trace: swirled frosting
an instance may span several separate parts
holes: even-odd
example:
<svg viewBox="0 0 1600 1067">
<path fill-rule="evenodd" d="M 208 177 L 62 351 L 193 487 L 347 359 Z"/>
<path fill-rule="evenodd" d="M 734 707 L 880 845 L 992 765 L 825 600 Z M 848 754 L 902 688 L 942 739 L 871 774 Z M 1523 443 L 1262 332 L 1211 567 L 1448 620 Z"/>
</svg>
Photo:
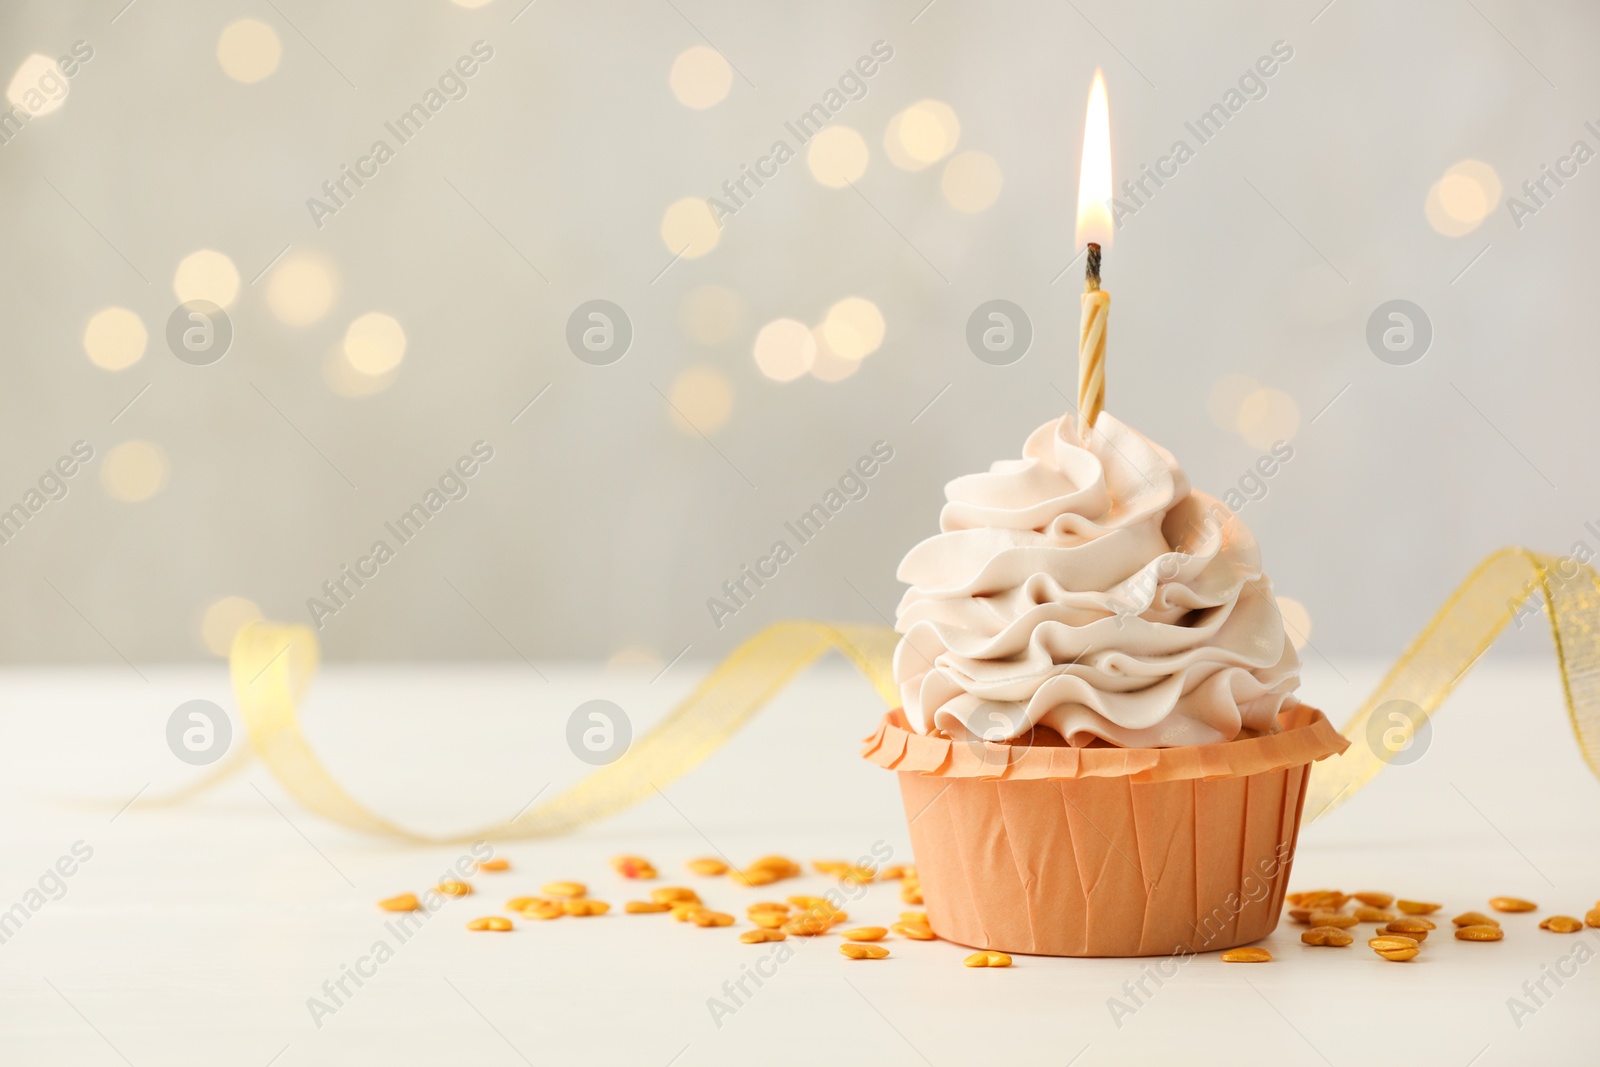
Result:
<svg viewBox="0 0 1600 1067">
<path fill-rule="evenodd" d="M 1073 418 L 1050 421 L 1029 435 L 1021 460 L 1001 460 L 986 473 L 963 476 L 947 484 L 939 532 L 907 553 L 896 575 L 910 585 L 897 610 L 898 645 L 893 666 L 907 718 L 915 729 L 959 739 L 1012 740 L 1044 725 L 1078 747 L 1100 740 L 1127 747 L 1168 747 L 1231 740 L 1244 732 L 1271 733 L 1280 710 L 1296 702 L 1299 663 L 1261 566 L 1258 545 L 1244 524 L 1217 500 L 1193 490 L 1172 454 L 1103 412 L 1088 443 L 1079 440 Z"/>
</svg>

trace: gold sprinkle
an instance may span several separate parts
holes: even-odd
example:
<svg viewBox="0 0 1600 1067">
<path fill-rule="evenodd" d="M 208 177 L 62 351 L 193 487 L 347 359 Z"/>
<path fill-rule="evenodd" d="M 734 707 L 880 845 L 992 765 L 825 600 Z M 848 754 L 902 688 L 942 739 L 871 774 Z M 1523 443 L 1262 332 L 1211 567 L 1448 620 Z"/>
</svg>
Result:
<svg viewBox="0 0 1600 1067">
<path fill-rule="evenodd" d="M 541 889 L 542 893 L 550 897 L 573 898 L 580 898 L 587 895 L 587 887 L 582 883 L 567 881 L 558 881 L 545 884 Z"/>
<path fill-rule="evenodd" d="M 844 942 L 839 947 L 840 953 L 848 958 L 857 960 L 866 959 L 882 959 L 889 956 L 889 950 L 880 945 L 851 942 Z"/>
<path fill-rule="evenodd" d="M 1272 961 L 1272 955 L 1266 949 L 1255 947 L 1246 947 L 1231 950 L 1223 953 L 1221 958 L 1223 962 L 1232 963 L 1263 963 Z"/>
<path fill-rule="evenodd" d="M 1344 947 L 1353 943 L 1353 937 L 1345 930 L 1333 927 L 1321 926 L 1309 929 L 1302 933 L 1301 938 L 1303 943 L 1313 946 Z"/>
<path fill-rule="evenodd" d="M 1402 913 L 1408 915 L 1428 915 L 1437 911 L 1443 906 L 1437 903 L 1421 902 L 1401 899 L 1395 902 L 1396 908 Z"/>
<path fill-rule="evenodd" d="M 1492 908 L 1501 912 L 1517 913 L 1534 911 L 1538 908 L 1535 903 L 1520 898 L 1501 896 L 1492 898 L 1489 902 Z"/>
</svg>

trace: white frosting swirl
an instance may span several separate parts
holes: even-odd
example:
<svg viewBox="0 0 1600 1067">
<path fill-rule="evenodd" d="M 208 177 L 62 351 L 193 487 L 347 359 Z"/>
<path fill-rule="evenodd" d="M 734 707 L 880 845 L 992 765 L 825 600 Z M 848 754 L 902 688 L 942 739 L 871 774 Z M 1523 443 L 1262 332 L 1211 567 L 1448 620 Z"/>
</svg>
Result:
<svg viewBox="0 0 1600 1067">
<path fill-rule="evenodd" d="M 912 548 L 896 574 L 911 586 L 898 607 L 895 670 L 907 717 L 915 730 L 963 739 L 1012 740 L 1035 726 L 1047 726 L 1078 747 L 1100 739 L 1124 747 L 1168 747 L 1231 740 L 1245 731 L 1272 732 L 1280 709 L 1297 702 L 1298 658 L 1285 632 L 1254 538 L 1229 508 L 1192 488 L 1172 454 L 1103 412 L 1087 446 L 1079 441 L 1072 418 L 1050 421 L 1028 437 L 1023 459 L 998 461 L 989 471 L 949 482 L 938 534 Z"/>
</svg>

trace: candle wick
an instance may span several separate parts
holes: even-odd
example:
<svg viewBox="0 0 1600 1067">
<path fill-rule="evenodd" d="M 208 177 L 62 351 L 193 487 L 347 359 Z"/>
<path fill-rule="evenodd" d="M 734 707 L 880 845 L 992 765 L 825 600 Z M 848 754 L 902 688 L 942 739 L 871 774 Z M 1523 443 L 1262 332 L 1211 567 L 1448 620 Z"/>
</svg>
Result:
<svg viewBox="0 0 1600 1067">
<path fill-rule="evenodd" d="M 1089 242 L 1087 246 L 1087 251 L 1085 281 L 1085 292 L 1094 292 L 1099 290 L 1101 286 L 1101 246 L 1097 243 Z"/>
</svg>

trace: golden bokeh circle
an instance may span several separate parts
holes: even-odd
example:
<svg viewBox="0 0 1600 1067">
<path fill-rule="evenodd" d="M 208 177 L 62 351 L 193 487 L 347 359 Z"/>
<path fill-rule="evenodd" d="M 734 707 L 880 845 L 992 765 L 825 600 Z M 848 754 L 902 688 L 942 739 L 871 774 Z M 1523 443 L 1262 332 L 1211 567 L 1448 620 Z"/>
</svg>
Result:
<svg viewBox="0 0 1600 1067">
<path fill-rule="evenodd" d="M 731 416 L 734 394 L 731 382 L 721 371 L 708 365 L 701 364 L 688 367 L 674 379 L 669 391 L 674 426 L 688 435 L 709 435 L 724 426 Z"/>
<path fill-rule="evenodd" d="M 266 296 L 269 308 L 278 319 L 287 325 L 301 327 L 317 322 L 327 314 L 338 294 L 338 278 L 332 264 L 320 254 L 309 251 L 296 251 L 277 264 L 267 279 Z"/>
<path fill-rule="evenodd" d="M 816 341 L 816 353 L 809 372 L 812 377 L 823 382 L 834 383 L 842 381 L 854 375 L 860 368 L 862 364 L 860 359 L 847 359 L 834 352 L 828 344 L 821 325 L 812 330 Z"/>
<path fill-rule="evenodd" d="M 832 125 L 818 132 L 808 143 L 806 161 L 811 174 L 821 184 L 830 188 L 842 188 L 860 179 L 869 164 L 869 150 L 865 139 L 857 129 L 842 125 Z"/>
<path fill-rule="evenodd" d="M 890 121 L 885 134 L 885 151 L 893 164 L 907 170 L 920 170 L 952 153 L 959 141 L 960 125 L 957 115 L 947 103 L 932 99 L 924 99 L 897 113 Z"/>
<path fill-rule="evenodd" d="M 1487 197 L 1487 190 L 1479 183 L 1463 175 L 1448 174 L 1438 182 L 1440 205 L 1446 214 L 1464 222 L 1478 222 L 1487 214 L 1494 204 Z"/>
<path fill-rule="evenodd" d="M 200 249 L 181 259 L 174 275 L 173 288 L 179 304 L 198 299 L 208 300 L 220 307 L 229 307 L 237 297 L 240 286 L 240 276 L 233 262 L 227 255 L 212 249 Z"/>
<path fill-rule="evenodd" d="M 242 18 L 225 27 L 219 37 L 216 52 L 219 64 L 228 77 L 245 84 L 253 84 L 271 75 L 278 68 L 282 54 L 282 45 L 277 33 L 270 25 L 253 18 Z"/>
<path fill-rule="evenodd" d="M 348 327 L 343 342 L 343 351 L 351 367 L 360 374 L 371 376 L 385 375 L 398 367 L 404 356 L 407 343 L 405 331 L 396 319 L 382 312 L 368 312 L 354 319 Z"/>
<path fill-rule="evenodd" d="M 720 228 L 710 208 L 702 198 L 686 197 L 671 203 L 664 213 L 660 229 L 661 237 L 669 252 L 675 256 L 692 259 L 708 254 L 720 240 Z"/>
<path fill-rule="evenodd" d="M 6 100 L 30 118 L 52 113 L 64 105 L 71 85 L 55 59 L 35 53 L 27 56 L 18 67 L 7 88 Z"/>
<path fill-rule="evenodd" d="M 239 630 L 248 624 L 262 619 L 263 615 L 257 604 L 248 598 L 230 595 L 219 598 L 208 606 L 201 621 L 200 634 L 203 644 L 216 656 L 229 657 L 233 641 Z"/>
<path fill-rule="evenodd" d="M 976 151 L 967 151 L 953 157 L 946 166 L 941 179 L 941 191 L 951 207 L 966 213 L 978 213 L 992 206 L 999 197 L 1003 184 L 1003 174 L 997 161 L 987 154 Z"/>
<path fill-rule="evenodd" d="M 810 328 L 803 323 L 791 318 L 779 318 L 765 324 L 758 333 L 753 346 L 753 354 L 757 366 L 766 377 L 779 382 L 789 382 L 803 376 L 811 367 L 816 355 L 817 345 Z"/>
<path fill-rule="evenodd" d="M 1291 440 L 1300 426 L 1300 414 L 1297 404 L 1287 392 L 1272 387 L 1261 387 L 1244 396 L 1237 414 L 1236 429 L 1252 447 L 1264 453 L 1278 443 Z"/>
<path fill-rule="evenodd" d="M 1430 188 L 1424 204 L 1426 218 L 1435 231 L 1447 236 L 1461 236 L 1474 231 L 1495 208 L 1502 192 L 1502 185 L 1498 175 L 1489 164 L 1468 158 L 1454 165 Z"/>
<path fill-rule="evenodd" d="M 683 51 L 675 58 L 668 78 L 669 86 L 677 100 L 685 106 L 698 110 L 710 108 L 726 98 L 731 88 L 733 76 L 732 68 L 720 52 L 705 45 L 696 45 Z"/>
<path fill-rule="evenodd" d="M 1276 600 L 1286 634 L 1294 648 L 1298 651 L 1304 647 L 1308 640 L 1311 632 L 1312 622 L 1308 611 L 1300 601 L 1278 595 Z"/>
<path fill-rule="evenodd" d="M 136 439 L 120 443 L 108 450 L 100 468 L 100 476 L 103 487 L 113 499 L 128 503 L 135 503 L 147 500 L 159 493 L 168 480 L 168 463 L 163 450 L 152 442 Z"/>
<path fill-rule="evenodd" d="M 607 659 L 607 670 L 625 674 L 632 673 L 656 675 L 664 665 L 661 655 L 650 646 L 639 644 L 629 644 L 618 649 Z"/>
<path fill-rule="evenodd" d="M 858 361 L 873 353 L 881 346 L 887 328 L 882 313 L 873 302 L 864 298 L 851 296 L 839 301 L 830 307 L 820 328 L 828 349 L 841 358 Z"/>
<path fill-rule="evenodd" d="M 148 332 L 139 316 L 129 309 L 117 306 L 110 306 L 95 313 L 86 324 L 82 340 L 84 350 L 91 362 L 102 369 L 119 371 L 132 365 L 142 358 L 148 344 Z"/>
<path fill-rule="evenodd" d="M 325 354 L 321 369 L 324 380 L 332 392 L 339 396 L 352 399 L 360 399 L 382 392 L 392 385 L 397 376 L 397 370 L 375 375 L 363 373 L 352 366 L 341 343 L 330 347 Z"/>
</svg>

